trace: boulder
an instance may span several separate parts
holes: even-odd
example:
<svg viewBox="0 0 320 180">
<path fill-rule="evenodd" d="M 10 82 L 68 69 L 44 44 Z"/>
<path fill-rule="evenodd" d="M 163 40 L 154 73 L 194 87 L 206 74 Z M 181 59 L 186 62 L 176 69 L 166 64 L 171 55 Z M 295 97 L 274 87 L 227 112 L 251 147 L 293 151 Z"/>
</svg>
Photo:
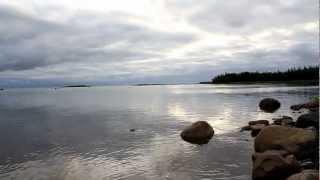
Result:
<svg viewBox="0 0 320 180">
<path fill-rule="evenodd" d="M 276 125 L 289 126 L 293 126 L 295 124 L 292 117 L 287 116 L 283 116 L 280 118 L 274 118 L 271 120 L 275 121 L 272 123 Z"/>
<path fill-rule="evenodd" d="M 264 124 L 258 124 L 250 126 L 251 128 L 251 136 L 253 137 L 257 136 L 262 129 L 266 127 L 266 125 Z"/>
<path fill-rule="evenodd" d="M 252 125 L 260 124 L 269 125 L 269 121 L 267 120 L 258 120 L 254 121 L 249 121 L 249 123 L 247 123 L 251 126 Z"/>
<path fill-rule="evenodd" d="M 198 121 L 189 126 L 182 131 L 180 135 L 182 139 L 188 142 L 196 144 L 207 144 L 214 134 L 214 130 L 213 129 L 207 122 L 203 121 Z"/>
<path fill-rule="evenodd" d="M 252 179 L 255 180 L 283 180 L 292 174 L 299 172 L 300 172 L 301 169 L 299 164 L 294 155 L 291 154 L 285 151 L 280 151 L 271 150 L 261 153 L 257 153 L 253 154 L 252 158 L 253 162 Z"/>
<path fill-rule="evenodd" d="M 275 112 L 276 110 L 280 108 L 281 105 L 279 101 L 275 99 L 271 98 L 266 98 L 262 100 L 261 100 L 259 104 L 260 109 L 266 112 L 271 113 Z"/>
<path fill-rule="evenodd" d="M 303 170 L 302 172 L 292 175 L 288 178 L 286 179 L 289 180 L 319 180 L 319 174 L 318 170 Z"/>
<path fill-rule="evenodd" d="M 318 128 L 319 126 L 319 112 L 309 112 L 311 113 L 304 114 L 298 117 L 297 121 L 296 122 L 296 127 L 305 128 L 311 126 Z"/>
<path fill-rule="evenodd" d="M 286 127 L 286 126 L 271 125 L 262 129 L 255 139 L 254 143 L 254 147 L 256 152 L 263 152 L 269 150 L 278 150 L 280 149 L 285 150 L 293 154 L 298 158 L 304 158 L 312 156 L 315 150 L 317 145 L 316 140 L 316 132 L 299 128 Z"/>
</svg>

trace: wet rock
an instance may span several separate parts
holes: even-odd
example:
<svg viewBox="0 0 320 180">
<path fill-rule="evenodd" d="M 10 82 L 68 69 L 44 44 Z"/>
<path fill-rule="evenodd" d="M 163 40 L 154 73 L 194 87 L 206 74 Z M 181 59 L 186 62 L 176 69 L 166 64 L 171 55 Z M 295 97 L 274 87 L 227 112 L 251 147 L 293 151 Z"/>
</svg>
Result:
<svg viewBox="0 0 320 180">
<path fill-rule="evenodd" d="M 298 104 L 290 106 L 290 110 L 291 109 L 295 111 L 297 111 L 303 108 L 303 104 Z"/>
<path fill-rule="evenodd" d="M 242 132 L 243 131 L 249 131 L 253 129 L 254 129 L 255 132 L 257 129 L 261 129 L 258 127 L 262 127 L 262 126 L 259 125 L 263 125 L 263 127 L 265 126 L 269 125 L 269 121 L 267 120 L 257 120 L 255 121 L 249 121 L 247 126 L 242 127 L 240 131 Z M 254 126 L 253 128 L 251 127 Z M 259 126 L 256 126 L 257 125 Z"/>
<path fill-rule="evenodd" d="M 280 118 L 273 118 L 273 122 L 274 120 L 273 124 L 278 125 L 287 126 L 291 126 L 295 125 L 295 124 L 292 117 L 287 116 L 283 116 Z"/>
<path fill-rule="evenodd" d="M 301 169 L 299 164 L 294 155 L 291 154 L 285 151 L 279 151 L 271 150 L 260 153 L 256 153 L 252 155 L 253 164 L 252 179 L 255 180 L 282 180 L 294 173 L 300 172 Z"/>
<path fill-rule="evenodd" d="M 286 179 L 289 180 L 319 180 L 319 174 L 318 170 L 304 170 L 301 172 L 293 175 Z"/>
<path fill-rule="evenodd" d="M 261 100 L 259 104 L 260 109 L 266 112 L 271 113 L 275 112 L 276 110 L 280 108 L 281 105 L 279 101 L 275 99 L 271 98 L 266 98 L 262 100 Z"/>
<path fill-rule="evenodd" d="M 251 136 L 253 137 L 257 136 L 262 129 L 266 127 L 266 125 L 264 124 L 258 124 L 250 126 L 251 128 Z"/>
<path fill-rule="evenodd" d="M 319 112 L 309 112 L 311 113 L 304 114 L 298 117 L 297 121 L 296 122 L 296 127 L 305 128 L 311 126 L 318 128 L 319 126 Z"/>
<path fill-rule="evenodd" d="M 199 121 L 194 123 L 182 131 L 180 135 L 182 139 L 188 142 L 196 144 L 204 144 L 208 143 L 214 134 L 214 130 L 213 129 L 207 122 L 203 121 Z"/>
<path fill-rule="evenodd" d="M 247 123 L 251 126 L 252 125 L 260 124 L 269 125 L 269 121 L 267 120 L 258 120 L 254 121 L 249 121 L 249 123 Z"/>
<path fill-rule="evenodd" d="M 303 108 L 311 110 L 318 109 L 319 107 L 319 101 L 312 101 L 310 102 L 301 104 L 293 105 L 290 107 L 291 109 L 297 111 Z"/>
<path fill-rule="evenodd" d="M 298 158 L 302 159 L 308 157 L 314 157 L 314 151 L 316 150 L 315 146 L 317 145 L 316 140 L 316 133 L 312 131 L 299 128 L 295 128 L 275 125 L 271 125 L 262 129 L 255 139 L 254 143 L 254 147 L 256 152 L 263 152 L 269 150 L 285 150 L 293 154 Z"/>
<path fill-rule="evenodd" d="M 251 126 L 249 125 L 242 127 L 240 131 L 240 132 L 245 131 L 250 131 L 251 130 Z"/>
</svg>

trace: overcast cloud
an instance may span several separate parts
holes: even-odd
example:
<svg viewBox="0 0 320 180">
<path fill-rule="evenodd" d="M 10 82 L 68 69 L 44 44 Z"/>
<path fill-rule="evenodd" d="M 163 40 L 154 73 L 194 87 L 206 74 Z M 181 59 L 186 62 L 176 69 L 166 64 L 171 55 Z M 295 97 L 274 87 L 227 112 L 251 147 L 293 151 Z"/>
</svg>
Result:
<svg viewBox="0 0 320 180">
<path fill-rule="evenodd" d="M 274 0 L 263 1 L 243 0 L 204 0 L 200 1 L 192 0 L 147 0 L 131 1 L 119 0 L 115 1 L 107 0 L 102 1 L 98 0 L 1 0 L 0 5 L 0 86 L 13 86 L 58 85 L 72 83 L 107 84 L 150 83 L 179 83 L 205 81 L 220 73 L 224 72 L 285 70 L 290 67 L 298 67 L 318 64 L 319 31 L 318 0 L 288 0 L 284 1 Z"/>
</svg>

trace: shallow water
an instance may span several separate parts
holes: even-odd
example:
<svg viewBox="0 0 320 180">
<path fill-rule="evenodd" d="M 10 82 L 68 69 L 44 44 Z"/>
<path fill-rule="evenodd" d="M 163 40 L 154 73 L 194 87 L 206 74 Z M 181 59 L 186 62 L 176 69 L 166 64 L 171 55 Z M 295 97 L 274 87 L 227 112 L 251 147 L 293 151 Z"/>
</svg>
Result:
<svg viewBox="0 0 320 180">
<path fill-rule="evenodd" d="M 307 101 L 310 97 L 318 95 L 319 87 L 296 87 L 261 85 L 171 85 L 169 86 L 116 86 L 81 88 L 65 88 L 56 90 L 47 88 L 31 89 L 11 89 L 0 92 L 0 179 L 52 179 L 56 180 L 121 179 L 156 179 L 173 179 L 177 180 L 206 179 L 246 180 L 250 179 L 252 144 L 252 140 L 247 132 L 240 133 L 239 128 L 251 120 L 262 119 L 269 119 L 283 115 L 299 116 L 289 110 L 290 105 Z M 190 144 L 181 140 L 179 134 L 184 127 L 198 120 L 204 120 L 209 122 L 215 130 L 215 135 L 209 143 L 201 146 Z M 264 113 L 258 110 L 257 104 L 263 97 L 273 97 L 279 99 L 282 104 L 280 110 L 273 114 Z M 133 127 L 136 132 L 129 132 Z"/>
</svg>

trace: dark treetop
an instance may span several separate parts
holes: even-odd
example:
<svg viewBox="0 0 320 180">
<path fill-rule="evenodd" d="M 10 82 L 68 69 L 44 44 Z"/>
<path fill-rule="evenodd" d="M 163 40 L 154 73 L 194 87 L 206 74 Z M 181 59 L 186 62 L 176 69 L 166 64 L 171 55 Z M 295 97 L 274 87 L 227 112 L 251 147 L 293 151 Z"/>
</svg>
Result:
<svg viewBox="0 0 320 180">
<path fill-rule="evenodd" d="M 308 80 L 312 80 L 318 82 L 319 80 L 319 66 L 309 66 L 311 67 L 297 68 L 293 68 L 286 70 L 288 71 L 280 72 L 281 71 L 273 72 L 251 72 L 231 73 L 227 73 L 214 77 L 211 82 L 201 82 L 204 83 L 221 83 L 254 82 L 274 82 L 291 81 Z"/>
</svg>

